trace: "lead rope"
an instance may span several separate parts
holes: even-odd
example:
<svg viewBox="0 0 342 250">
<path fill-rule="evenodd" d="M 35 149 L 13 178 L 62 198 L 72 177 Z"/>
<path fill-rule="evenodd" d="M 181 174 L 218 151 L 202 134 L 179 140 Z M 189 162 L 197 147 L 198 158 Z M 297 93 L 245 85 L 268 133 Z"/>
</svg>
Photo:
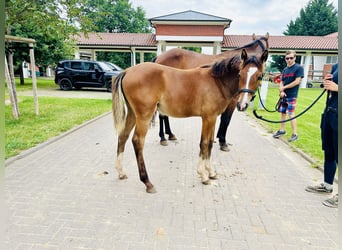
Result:
<svg viewBox="0 0 342 250">
<path fill-rule="evenodd" d="M 262 117 L 263 116 L 258 115 L 256 109 L 253 110 L 253 113 L 255 117 L 261 120 L 271 123 L 284 123 L 290 121 L 299 117 L 308 111 L 323 95 L 325 93 L 326 89 L 324 89 L 320 95 L 310 104 L 307 108 L 297 115 L 291 118 L 283 120 L 277 121 L 267 119 Z M 280 100 L 279 100 L 276 106 L 279 104 L 280 104 Z M 261 99 L 259 95 L 260 101 Z M 264 107 L 263 104 L 262 106 Z M 275 111 L 270 111 L 273 112 Z"/>
</svg>

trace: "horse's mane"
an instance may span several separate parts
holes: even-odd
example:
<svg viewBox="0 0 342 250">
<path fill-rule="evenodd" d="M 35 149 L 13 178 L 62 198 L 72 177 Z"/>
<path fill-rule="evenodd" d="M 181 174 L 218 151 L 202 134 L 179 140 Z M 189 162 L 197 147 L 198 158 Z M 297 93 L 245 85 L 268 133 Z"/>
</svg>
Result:
<svg viewBox="0 0 342 250">
<path fill-rule="evenodd" d="M 224 75 L 230 72 L 237 71 L 239 70 L 239 68 L 241 61 L 240 55 L 235 55 L 234 57 L 225 59 L 214 63 L 211 67 L 212 71 L 212 76 L 217 77 L 219 77 Z"/>
<path fill-rule="evenodd" d="M 241 47 L 236 48 L 236 50 L 239 50 L 249 48 L 257 44 L 262 48 L 262 50 L 268 49 L 269 48 L 268 39 L 267 37 L 263 36 Z M 266 49 L 263 43 L 261 42 L 264 41 L 265 41 L 266 45 Z"/>
</svg>

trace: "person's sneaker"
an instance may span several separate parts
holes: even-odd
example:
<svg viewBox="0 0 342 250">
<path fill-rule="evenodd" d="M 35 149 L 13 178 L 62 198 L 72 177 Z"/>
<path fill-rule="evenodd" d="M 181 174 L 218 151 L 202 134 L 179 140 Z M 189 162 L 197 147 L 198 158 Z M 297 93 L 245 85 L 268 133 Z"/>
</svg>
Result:
<svg viewBox="0 0 342 250">
<path fill-rule="evenodd" d="M 321 184 L 312 186 L 308 186 L 304 189 L 308 192 L 319 193 L 332 193 L 333 189 L 328 189 L 322 182 Z"/>
<path fill-rule="evenodd" d="M 292 142 L 299 140 L 298 139 L 298 135 L 296 134 L 292 134 L 291 138 L 287 141 Z"/>
<path fill-rule="evenodd" d="M 279 138 L 281 136 L 286 134 L 286 131 L 283 131 L 279 130 L 272 136 L 275 138 Z"/>
<path fill-rule="evenodd" d="M 220 144 L 220 150 L 222 151 L 229 152 L 230 150 L 227 143 L 223 142 L 218 143 Z"/>
<path fill-rule="evenodd" d="M 323 201 L 322 204 L 328 207 L 334 208 L 338 208 L 338 194 L 334 195 L 333 197 Z"/>
</svg>

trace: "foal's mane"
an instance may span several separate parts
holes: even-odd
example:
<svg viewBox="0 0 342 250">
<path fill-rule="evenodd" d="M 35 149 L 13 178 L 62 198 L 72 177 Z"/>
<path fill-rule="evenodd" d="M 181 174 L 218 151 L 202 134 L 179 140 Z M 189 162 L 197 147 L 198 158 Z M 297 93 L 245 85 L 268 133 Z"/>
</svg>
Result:
<svg viewBox="0 0 342 250">
<path fill-rule="evenodd" d="M 264 65 L 263 64 L 255 55 L 253 55 L 248 58 L 246 59 L 248 60 L 243 61 L 242 66 L 242 68 L 246 66 L 247 64 L 251 64 L 251 63 L 255 64 L 258 68 L 260 68 Z"/>
<path fill-rule="evenodd" d="M 241 65 L 241 60 L 240 55 L 235 55 L 234 57 L 216 62 L 215 63 L 211 65 L 212 75 L 212 76 L 216 77 L 220 77 L 228 73 L 231 73 L 239 71 L 240 63 Z"/>
</svg>

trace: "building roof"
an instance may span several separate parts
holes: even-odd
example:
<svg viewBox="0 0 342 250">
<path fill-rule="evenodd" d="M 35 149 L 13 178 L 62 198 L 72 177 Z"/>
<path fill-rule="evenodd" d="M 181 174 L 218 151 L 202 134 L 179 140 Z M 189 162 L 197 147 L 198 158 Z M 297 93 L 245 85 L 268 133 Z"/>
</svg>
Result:
<svg viewBox="0 0 342 250">
<path fill-rule="evenodd" d="M 212 21 L 217 22 L 226 22 L 230 23 L 232 21 L 229 19 L 225 18 L 207 14 L 191 10 L 187 10 L 187 11 L 180 12 L 151 18 L 150 17 L 149 21 L 178 21 L 182 22 L 187 21 L 193 21 L 204 22 L 202 21 L 208 22 Z"/>
<path fill-rule="evenodd" d="M 88 37 L 82 34 L 76 38 L 78 47 L 87 48 L 94 48 L 98 49 L 102 48 L 128 48 L 135 47 L 143 49 L 144 48 L 156 50 L 157 43 L 155 34 L 131 33 L 88 33 Z M 338 47 L 338 38 L 336 34 L 335 35 L 321 36 L 270 36 L 269 41 L 270 53 L 282 53 L 286 50 L 291 49 L 296 50 L 297 53 L 309 51 L 314 51 L 317 53 L 337 53 Z M 252 35 L 224 35 L 222 45 L 222 49 L 233 49 L 247 44 L 252 42 Z"/>
<path fill-rule="evenodd" d="M 96 47 L 151 47 L 155 48 L 156 44 L 155 35 L 148 33 L 138 33 L 140 34 L 132 33 L 89 33 L 86 35 L 82 33 L 75 37 L 77 42 L 77 46 Z"/>
<path fill-rule="evenodd" d="M 269 42 L 270 52 L 279 50 L 283 51 L 288 49 L 292 49 L 298 51 L 302 51 L 319 50 L 323 52 L 334 51 L 338 50 L 338 39 L 337 35 L 329 36 L 270 36 L 268 40 Z M 238 47 L 242 45 L 248 44 L 252 40 L 251 36 L 243 35 L 225 35 L 222 46 L 224 48 L 230 48 L 230 49 Z"/>
</svg>

